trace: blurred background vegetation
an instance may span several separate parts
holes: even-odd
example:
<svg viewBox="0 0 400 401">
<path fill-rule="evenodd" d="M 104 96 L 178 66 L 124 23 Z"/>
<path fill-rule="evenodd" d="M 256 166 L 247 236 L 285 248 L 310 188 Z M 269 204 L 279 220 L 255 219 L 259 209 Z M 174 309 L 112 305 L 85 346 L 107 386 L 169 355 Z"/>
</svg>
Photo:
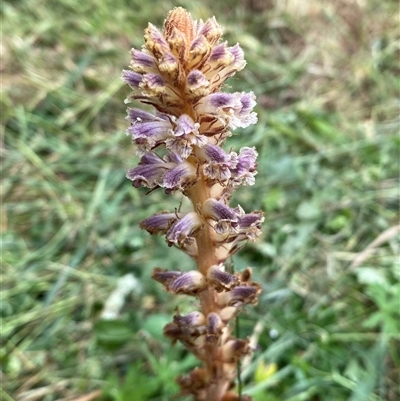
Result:
<svg viewBox="0 0 400 401">
<path fill-rule="evenodd" d="M 127 126 L 123 101 L 129 92 L 119 79 L 122 69 L 128 67 L 130 47 L 140 48 L 148 20 L 160 27 L 169 9 L 184 5 L 196 19 L 214 16 L 225 28 L 225 38 L 232 45 L 239 41 L 245 52 L 248 67 L 230 80 L 226 91 L 251 90 L 257 94 L 259 122 L 229 140 L 227 147 L 256 146 L 260 155 L 256 187 L 241 188 L 234 199 L 248 211 L 262 208 L 267 216 L 260 241 L 248 245 L 232 262 L 236 270 L 250 265 L 264 288 L 258 305 L 240 317 L 240 335 L 257 337 L 260 346 L 242 372 L 245 393 L 251 394 L 255 401 L 399 401 L 399 296 L 399 110 L 400 42 L 397 1 L 383 0 L 241 0 L 165 1 L 121 0 L 18 0 L 2 2 L 2 165 L 3 169 L 1 223 L 2 242 L 1 355 L 2 400 L 89 401 L 169 401 L 178 390 L 173 379 L 197 363 L 179 344 L 173 347 L 160 333 L 178 305 L 183 313 L 196 307 L 183 296 L 173 298 L 149 278 L 152 266 L 188 270 L 193 264 L 161 239 L 140 231 L 137 223 L 156 211 L 178 207 L 183 198 L 132 188 L 124 173 L 138 162 L 129 139 L 124 133 Z M 116 320 L 103 319 L 106 302 L 121 277 L 129 293 Z"/>
</svg>

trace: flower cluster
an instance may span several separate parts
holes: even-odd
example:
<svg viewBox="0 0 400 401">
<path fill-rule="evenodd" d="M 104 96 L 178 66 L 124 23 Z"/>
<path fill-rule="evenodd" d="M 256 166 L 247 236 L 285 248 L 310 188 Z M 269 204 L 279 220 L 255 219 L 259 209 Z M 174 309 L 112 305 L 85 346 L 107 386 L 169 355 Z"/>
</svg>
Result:
<svg viewBox="0 0 400 401">
<path fill-rule="evenodd" d="M 198 269 L 184 272 L 155 268 L 153 278 L 161 283 L 165 290 L 173 294 L 184 294 L 199 298 L 200 310 L 184 316 L 177 313 L 163 331 L 173 342 L 180 341 L 203 363 L 189 374 L 178 379 L 183 394 L 192 394 L 195 400 L 221 401 L 240 399 L 231 391 L 238 360 L 251 351 L 248 340 L 233 338 L 231 321 L 246 304 L 256 304 L 261 285 L 251 281 L 251 269 L 232 274 L 226 271 L 225 262 L 247 240 L 254 241 L 260 233 L 260 226 L 264 219 L 261 211 L 246 212 L 239 206 L 233 208 L 228 205 L 231 195 L 239 186 L 253 185 L 257 164 L 257 153 L 254 148 L 244 147 L 237 152 L 224 150 L 221 146 L 235 128 L 248 126 L 258 121 L 253 108 L 256 104 L 253 92 L 224 93 L 220 91 L 225 81 L 246 66 L 243 51 L 238 44 L 229 48 L 226 42 L 221 42 L 222 28 L 213 17 L 206 21 L 194 21 L 189 13 L 180 7 L 169 13 L 161 32 L 151 23 L 145 31 L 143 49 L 131 49 L 131 69 L 123 72 L 123 80 L 134 90 L 126 102 L 135 100 L 154 107 L 154 114 L 135 108 L 129 108 L 127 120 L 131 121 L 127 133 L 135 144 L 140 163 L 128 171 L 127 176 L 135 187 L 143 186 L 152 189 L 163 188 L 166 194 L 181 192 L 191 200 L 194 210 L 186 212 L 161 211 L 141 222 L 141 227 L 150 233 L 164 235 L 169 246 L 176 246 L 195 260 Z"/>
</svg>

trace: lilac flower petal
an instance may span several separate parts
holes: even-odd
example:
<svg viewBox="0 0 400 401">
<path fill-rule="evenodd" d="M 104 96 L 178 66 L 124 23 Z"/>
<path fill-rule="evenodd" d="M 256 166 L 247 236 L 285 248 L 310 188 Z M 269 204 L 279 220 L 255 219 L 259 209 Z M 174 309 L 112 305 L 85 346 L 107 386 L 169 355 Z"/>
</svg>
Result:
<svg viewBox="0 0 400 401">
<path fill-rule="evenodd" d="M 244 59 L 244 53 L 242 49 L 239 45 L 240 44 L 236 44 L 236 45 L 230 48 L 229 49 L 229 50 L 234 57 L 234 61 L 233 64 L 235 68 L 235 71 L 239 71 L 245 67 L 246 63 Z"/>
<path fill-rule="evenodd" d="M 236 97 L 234 94 L 224 93 L 220 92 L 222 93 L 218 93 L 212 94 L 207 97 L 207 101 L 209 102 L 209 107 L 214 108 L 218 108 L 229 107 L 231 108 L 236 107 L 237 101 Z"/>
<path fill-rule="evenodd" d="M 148 50 L 152 52 L 157 59 L 159 59 L 166 53 L 170 52 L 170 48 L 162 33 L 156 28 L 153 24 L 149 23 L 144 36 L 146 46 Z"/>
<path fill-rule="evenodd" d="M 162 183 L 163 176 L 168 169 L 168 165 L 164 163 L 157 164 L 159 165 L 154 164 L 150 165 L 140 165 L 132 169 L 128 170 L 126 177 L 132 181 L 134 186 L 137 188 L 142 185 L 150 188 L 154 188 L 158 186 Z"/>
<path fill-rule="evenodd" d="M 229 273 L 224 270 L 224 265 L 223 264 L 219 265 L 214 265 L 209 268 L 207 272 L 207 279 L 215 285 L 217 290 L 229 289 L 239 284 L 239 280 L 238 277 Z"/>
<path fill-rule="evenodd" d="M 142 123 L 154 121 L 156 119 L 155 115 L 136 108 L 128 108 L 127 111 L 127 119 L 131 121 L 133 123 Z"/>
<path fill-rule="evenodd" d="M 129 119 L 136 117 L 136 121 L 127 129 L 127 133 L 131 135 L 133 141 L 137 146 L 137 154 L 143 154 L 148 152 L 156 147 L 172 134 L 172 126 L 170 121 L 155 117 L 154 115 L 152 121 L 149 121 L 151 115 L 148 113 L 138 113 L 133 109 L 129 109 Z M 145 118 L 145 122 L 142 122 L 142 117 Z"/>
<path fill-rule="evenodd" d="M 164 160 L 167 162 L 178 164 L 183 162 L 183 158 L 177 153 L 173 152 L 169 152 L 168 154 L 164 156 L 163 160 Z"/>
<path fill-rule="evenodd" d="M 199 123 L 195 123 L 191 117 L 183 113 L 176 122 L 176 126 L 173 132 L 173 135 L 165 141 L 166 147 L 176 153 L 177 153 L 184 159 L 188 158 L 192 151 L 192 147 L 196 146 L 200 147 L 207 143 L 207 138 L 204 136 L 199 134 Z"/>
<path fill-rule="evenodd" d="M 180 215 L 176 213 L 172 213 L 166 211 L 160 212 L 144 220 L 139 224 L 141 228 L 146 230 L 151 234 L 165 234 L 178 219 Z"/>
<path fill-rule="evenodd" d="M 204 276 L 198 271 L 190 271 L 183 274 L 171 283 L 169 290 L 177 294 L 179 293 L 183 293 L 188 295 L 192 295 L 196 294 L 202 290 L 206 287 L 206 280 Z"/>
<path fill-rule="evenodd" d="M 227 43 L 221 43 L 213 48 L 209 58 L 209 62 L 214 63 L 218 65 L 227 65 L 231 63 L 234 59 L 234 58 L 232 54 L 229 50 L 226 44 Z"/>
<path fill-rule="evenodd" d="M 200 99 L 196 106 L 196 110 L 200 115 L 202 114 L 217 117 L 220 121 L 225 122 L 225 125 L 233 129 L 240 127 L 245 127 L 256 122 L 257 120 L 256 113 L 250 111 L 255 104 L 255 97 L 252 92 L 248 94 L 244 93 L 237 93 L 239 92 L 231 94 L 225 93 L 214 93 Z"/>
<path fill-rule="evenodd" d="M 208 336 L 216 336 L 216 335 L 220 334 L 221 330 L 224 325 L 221 318 L 217 313 L 213 312 L 212 312 L 207 315 L 207 332 Z M 210 337 L 208 338 L 210 341 Z"/>
<path fill-rule="evenodd" d="M 191 117 L 186 114 L 182 114 L 178 119 L 177 121 L 177 125 L 174 131 L 174 135 L 177 136 L 187 135 L 191 133 L 198 134 L 199 124 L 200 123 L 195 123 Z"/>
<path fill-rule="evenodd" d="M 201 68 L 201 66 L 205 64 L 211 51 L 211 47 L 205 36 L 201 35 L 195 38 L 191 44 L 189 54 L 189 58 L 187 68 L 192 71 L 197 68 Z"/>
<path fill-rule="evenodd" d="M 219 163 L 228 163 L 231 159 L 229 154 L 225 152 L 222 148 L 216 145 L 210 144 L 205 145 L 200 153 L 200 154 L 205 160 L 214 162 Z"/>
<path fill-rule="evenodd" d="M 257 301 L 257 297 L 261 290 L 261 286 L 257 283 L 251 283 L 248 285 L 244 286 L 236 286 L 231 290 L 226 292 L 222 292 L 218 294 L 218 304 L 221 306 L 239 306 L 243 304 L 255 304 Z"/>
<path fill-rule="evenodd" d="M 163 92 L 167 83 L 167 82 L 161 75 L 152 73 L 148 73 L 144 75 L 143 74 L 142 85 L 144 88 L 152 90 L 155 94 L 159 94 Z"/>
<path fill-rule="evenodd" d="M 200 217 L 195 211 L 188 213 L 182 218 L 175 223 L 167 233 L 166 238 L 169 245 L 171 246 L 174 244 L 180 246 L 184 245 L 187 243 L 191 244 L 194 240 L 193 235 L 201 228 L 202 224 Z"/>
<path fill-rule="evenodd" d="M 171 130 L 172 125 L 166 121 L 150 121 L 152 122 L 138 123 L 133 125 L 128 128 L 128 132 L 131 134 L 133 139 L 145 138 L 149 139 L 153 137 L 158 138 L 165 138 L 169 136 L 169 130 Z"/>
<path fill-rule="evenodd" d="M 264 220 L 263 213 L 263 212 L 259 211 L 261 212 L 255 212 L 248 214 L 246 214 L 238 219 L 239 226 L 241 230 L 245 230 L 249 228 L 254 227 L 260 228 Z"/>
<path fill-rule="evenodd" d="M 164 54 L 160 61 L 158 65 L 160 71 L 163 72 L 168 73 L 171 77 L 175 79 L 177 77 L 179 70 L 179 65 L 178 61 L 174 56 L 172 53 L 167 53 L 165 54 Z"/>
<path fill-rule="evenodd" d="M 231 175 L 231 169 L 235 168 L 237 161 L 236 162 L 237 157 L 236 153 L 232 152 L 229 154 L 219 147 L 219 146 L 211 144 L 207 144 L 198 152 L 198 156 L 208 161 L 204 164 L 203 169 L 204 174 L 211 179 L 216 180 L 221 183 L 225 182 L 230 179 Z"/>
<path fill-rule="evenodd" d="M 216 17 L 213 17 L 209 19 L 202 25 L 197 33 L 198 36 L 204 36 L 211 45 L 213 45 L 218 42 L 222 34 L 222 28 L 217 22 L 215 18 Z"/>
<path fill-rule="evenodd" d="M 212 198 L 209 198 L 203 205 L 202 211 L 205 217 L 214 219 L 215 220 L 226 220 L 234 222 L 237 222 L 238 218 L 236 214 L 233 209 L 223 203 Z"/>
<path fill-rule="evenodd" d="M 183 274 L 182 272 L 178 271 L 169 271 L 165 269 L 159 268 L 154 268 L 152 274 L 152 278 L 157 281 L 161 283 L 165 288 L 167 290 L 170 283 L 174 281 Z"/>
<path fill-rule="evenodd" d="M 148 72 L 153 69 L 155 70 L 157 68 L 156 63 L 156 61 L 153 56 L 150 55 L 142 51 L 137 50 L 135 49 L 131 49 L 131 68 L 136 72 L 141 73 Z"/>
<path fill-rule="evenodd" d="M 174 192 L 174 191 L 187 189 L 195 183 L 197 178 L 196 171 L 195 167 L 191 163 L 183 162 L 171 169 L 165 174 L 163 178 L 163 182 L 162 186 L 167 189 L 166 193 Z"/>
<path fill-rule="evenodd" d="M 152 152 L 149 152 L 147 153 L 141 157 L 139 164 L 140 165 L 150 165 L 152 164 L 157 165 L 163 162 L 163 161 L 157 154 Z"/>
<path fill-rule="evenodd" d="M 236 211 L 223 203 L 212 198 L 209 198 L 203 205 L 202 212 L 205 217 L 215 220 L 214 229 L 217 234 L 229 233 L 233 230 L 235 231 L 238 224 L 238 215 Z"/>
<path fill-rule="evenodd" d="M 134 88 L 138 88 L 142 81 L 142 75 L 132 71 L 128 70 L 123 70 L 122 79 L 124 82 Z"/>
<path fill-rule="evenodd" d="M 200 312 L 196 311 L 194 311 L 185 316 L 177 315 L 174 316 L 174 323 L 175 323 L 179 326 L 183 327 L 200 326 L 204 325 L 206 323 L 206 319 L 204 315 Z"/>
<path fill-rule="evenodd" d="M 231 171 L 234 186 L 243 185 L 253 185 L 255 180 L 254 177 L 257 173 L 256 169 L 257 165 L 256 159 L 258 155 L 254 148 L 249 148 L 245 147 L 240 150 L 237 161 L 238 161 L 236 165 Z"/>
</svg>

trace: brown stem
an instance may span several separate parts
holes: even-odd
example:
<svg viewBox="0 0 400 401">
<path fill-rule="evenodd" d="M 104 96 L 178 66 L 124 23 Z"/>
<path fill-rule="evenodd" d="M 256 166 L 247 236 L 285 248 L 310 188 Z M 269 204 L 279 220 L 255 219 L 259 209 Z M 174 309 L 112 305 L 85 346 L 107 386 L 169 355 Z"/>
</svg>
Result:
<svg viewBox="0 0 400 401">
<path fill-rule="evenodd" d="M 223 369 L 223 365 L 220 354 L 220 348 L 218 342 L 206 342 L 205 348 L 206 357 L 203 361 L 205 369 L 207 370 L 210 381 L 206 400 L 219 401 L 228 389 L 230 380 L 224 373 Z M 212 228 L 208 222 L 204 221 L 204 226 L 196 238 L 197 242 L 198 252 L 197 263 L 198 269 L 203 275 L 207 275 L 207 270 L 213 265 L 218 264 L 218 260 L 216 252 L 216 246 L 212 238 Z M 211 195 L 210 190 L 203 174 L 199 171 L 199 179 L 195 186 L 191 188 L 188 195 L 192 202 L 195 210 L 201 210 L 204 203 Z M 219 308 L 216 302 L 216 292 L 214 288 L 209 288 L 199 294 L 200 303 L 202 312 L 205 316 L 212 312 L 218 312 Z"/>
</svg>

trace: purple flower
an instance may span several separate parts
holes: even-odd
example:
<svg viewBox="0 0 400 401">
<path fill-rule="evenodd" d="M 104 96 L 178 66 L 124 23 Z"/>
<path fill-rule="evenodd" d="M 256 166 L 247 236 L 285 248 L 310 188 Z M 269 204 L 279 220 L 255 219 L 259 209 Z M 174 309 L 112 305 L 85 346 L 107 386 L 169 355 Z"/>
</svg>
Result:
<svg viewBox="0 0 400 401">
<path fill-rule="evenodd" d="M 217 22 L 215 18 L 216 17 L 213 17 L 209 19 L 204 23 L 201 21 L 198 25 L 198 31 L 197 33 L 198 37 L 202 37 L 201 36 L 205 37 L 210 45 L 215 45 L 219 40 L 222 34 L 222 28 Z"/>
<path fill-rule="evenodd" d="M 170 246 L 174 245 L 181 246 L 193 243 L 195 240 L 193 236 L 202 226 L 202 223 L 199 215 L 195 212 L 188 213 L 182 218 L 175 223 L 168 232 L 166 236 L 167 241 Z"/>
<path fill-rule="evenodd" d="M 232 94 L 224 93 L 217 93 L 211 94 L 200 99 L 196 105 L 196 111 L 199 115 L 203 115 L 217 118 L 224 127 L 234 129 L 240 127 L 246 127 L 257 122 L 256 113 L 251 111 L 256 104 L 254 92 L 247 93 L 243 92 L 241 93 L 237 92 Z"/>
<path fill-rule="evenodd" d="M 157 281 L 161 283 L 168 292 L 169 285 L 184 273 L 177 271 L 169 271 L 165 269 L 159 268 L 155 268 L 152 273 L 152 278 Z"/>
<path fill-rule="evenodd" d="M 155 72 L 157 71 L 157 64 L 156 59 L 145 51 L 139 51 L 132 48 L 131 51 L 131 61 L 130 65 L 133 70 L 139 73 L 143 73 L 148 72 L 151 70 Z"/>
<path fill-rule="evenodd" d="M 240 151 L 237 159 L 237 163 L 235 167 L 231 171 L 233 184 L 234 186 L 243 185 L 253 185 L 255 181 L 254 177 L 257 173 L 256 169 L 257 165 L 256 161 L 258 154 L 254 148 L 243 147 Z"/>
<path fill-rule="evenodd" d="M 179 190 L 182 191 L 189 188 L 196 183 L 197 179 L 196 169 L 193 165 L 189 163 L 184 161 L 173 168 L 167 171 L 163 177 L 162 187 L 166 188 L 166 193 L 172 193 Z"/>
<path fill-rule="evenodd" d="M 232 56 L 231 61 L 228 65 L 224 66 L 224 68 L 220 70 L 218 74 L 217 74 L 211 78 L 211 84 L 214 86 L 221 83 L 225 81 L 232 76 L 238 71 L 242 70 L 245 67 L 246 63 L 244 59 L 244 55 L 243 51 L 237 43 L 235 46 L 228 48 L 228 50 Z"/>
<path fill-rule="evenodd" d="M 168 290 L 177 294 L 182 293 L 189 295 L 194 295 L 203 290 L 206 286 L 206 280 L 204 276 L 197 270 L 193 270 L 183 274 L 171 283 Z"/>
<path fill-rule="evenodd" d="M 217 234 L 221 234 L 228 233 L 232 230 L 235 230 L 238 225 L 238 220 L 240 215 L 245 213 L 240 207 L 233 209 L 223 203 L 212 198 L 209 198 L 203 205 L 202 212 L 204 217 L 213 219 L 215 222 L 214 229 Z"/>
<path fill-rule="evenodd" d="M 191 70 L 187 77 L 185 90 L 189 97 L 194 99 L 198 97 L 208 95 L 210 92 L 210 83 L 202 72 L 198 70 Z"/>
<path fill-rule="evenodd" d="M 131 122 L 131 126 L 127 129 L 127 133 L 131 135 L 133 141 L 137 146 L 137 154 L 142 155 L 158 146 L 162 143 L 171 135 L 172 129 L 172 125 L 166 116 L 160 113 L 157 117 L 149 113 L 138 110 L 140 109 L 128 108 L 128 118 Z"/>
<path fill-rule="evenodd" d="M 146 47 L 149 51 L 151 51 L 158 61 L 164 54 L 170 52 L 170 48 L 164 36 L 153 24 L 149 23 L 144 36 Z"/>
<path fill-rule="evenodd" d="M 154 96 L 161 95 L 165 93 L 166 86 L 168 83 L 162 75 L 155 73 L 147 73 L 143 75 L 142 82 L 139 87 L 149 96 Z"/>
<path fill-rule="evenodd" d="M 191 117 L 183 113 L 176 122 L 176 125 L 172 133 L 169 137 L 165 142 L 165 146 L 169 149 L 178 154 L 185 159 L 189 157 L 192 152 L 193 146 L 203 147 L 207 142 L 207 138 L 199 133 L 199 123 L 195 123 Z"/>
<path fill-rule="evenodd" d="M 147 231 L 151 234 L 165 234 L 177 220 L 184 215 L 176 213 L 171 213 L 167 211 L 164 211 L 157 213 L 141 222 L 139 226 Z"/>
<path fill-rule="evenodd" d="M 179 75 L 179 66 L 178 61 L 172 53 L 167 53 L 162 56 L 158 65 L 159 70 L 162 72 L 166 73 L 169 77 L 173 79 L 174 81 L 178 79 Z"/>
<path fill-rule="evenodd" d="M 178 324 L 180 326 L 200 326 L 205 325 L 206 321 L 205 317 L 201 312 L 195 311 L 196 312 L 192 312 L 187 315 L 183 316 L 178 314 L 174 316 L 174 323 Z"/>
<path fill-rule="evenodd" d="M 209 144 L 205 146 L 198 152 L 198 156 L 205 160 L 203 167 L 203 171 L 206 177 L 212 180 L 216 180 L 220 183 L 224 183 L 228 181 L 231 177 L 231 170 L 236 167 L 237 161 L 237 155 L 233 152 L 229 154 L 224 151 L 223 149 L 216 145 Z"/>
<path fill-rule="evenodd" d="M 189 59 L 187 63 L 187 68 L 193 70 L 201 68 L 205 63 L 208 57 L 211 52 L 211 47 L 205 36 L 201 35 L 198 36 L 192 41 L 189 53 Z"/>
<path fill-rule="evenodd" d="M 236 286 L 231 290 L 226 292 L 222 292 L 218 294 L 218 304 L 223 307 L 228 306 L 239 306 L 245 304 L 256 303 L 258 294 L 261 292 L 261 286 L 257 283 L 251 283 L 247 285 Z"/>
<path fill-rule="evenodd" d="M 148 153 L 142 157 L 138 166 L 132 169 L 128 170 L 126 177 L 131 180 L 136 188 L 140 187 L 141 185 L 145 186 L 149 188 L 154 188 L 161 185 L 164 175 L 168 169 L 175 167 L 172 163 L 166 163 L 160 158 L 156 155 L 152 153 Z"/>
<path fill-rule="evenodd" d="M 208 341 L 212 341 L 217 339 L 220 337 L 224 324 L 221 318 L 217 313 L 213 312 L 212 312 L 207 315 L 207 339 Z"/>
<path fill-rule="evenodd" d="M 225 271 L 225 268 L 223 264 L 218 265 L 214 265 L 209 268 L 207 272 L 207 278 L 212 284 L 216 286 L 217 291 L 221 291 L 224 290 L 229 289 L 239 284 L 239 280 L 237 276 L 231 274 Z"/>
<path fill-rule="evenodd" d="M 225 42 L 220 44 L 213 47 L 213 48 L 207 63 L 207 68 L 210 68 L 206 75 L 218 75 L 215 73 L 223 67 L 230 64 L 234 59 L 233 55 L 232 55 L 227 46 Z"/>
<path fill-rule="evenodd" d="M 121 79 L 127 84 L 133 88 L 138 88 L 140 84 L 142 81 L 142 75 L 133 71 L 127 70 L 123 70 L 123 73 Z"/>
</svg>

